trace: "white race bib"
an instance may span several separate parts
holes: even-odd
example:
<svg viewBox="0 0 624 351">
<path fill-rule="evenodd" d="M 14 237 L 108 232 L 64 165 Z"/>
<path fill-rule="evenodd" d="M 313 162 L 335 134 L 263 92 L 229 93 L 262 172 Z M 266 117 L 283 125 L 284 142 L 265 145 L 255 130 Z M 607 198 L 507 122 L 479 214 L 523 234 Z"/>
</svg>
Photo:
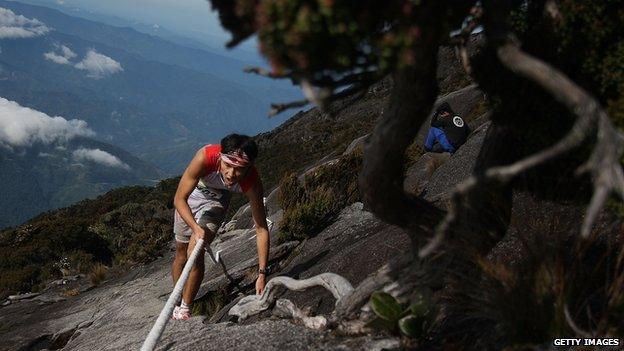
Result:
<svg viewBox="0 0 624 351">
<path fill-rule="evenodd" d="M 214 199 L 217 200 L 221 198 L 222 197 L 222 193 L 221 192 L 217 190 L 212 188 L 207 187 L 201 189 L 202 193 L 208 198 Z"/>
</svg>

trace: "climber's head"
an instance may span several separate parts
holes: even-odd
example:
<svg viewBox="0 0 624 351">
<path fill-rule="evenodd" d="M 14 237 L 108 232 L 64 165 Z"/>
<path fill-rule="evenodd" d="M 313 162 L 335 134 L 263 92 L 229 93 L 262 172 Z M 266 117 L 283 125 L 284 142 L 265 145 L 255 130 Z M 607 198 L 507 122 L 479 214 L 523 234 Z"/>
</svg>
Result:
<svg viewBox="0 0 624 351">
<path fill-rule="evenodd" d="M 454 111 L 453 111 L 450 106 L 447 102 L 443 102 L 445 103 L 440 104 L 436 110 L 436 115 L 439 117 L 444 117 L 451 116 L 455 115 Z"/>
<path fill-rule="evenodd" d="M 221 140 L 221 158 L 219 170 L 222 174 L 223 178 L 227 185 L 231 185 L 242 180 L 255 161 L 258 153 L 257 145 L 249 136 L 237 134 L 230 134 Z"/>
</svg>

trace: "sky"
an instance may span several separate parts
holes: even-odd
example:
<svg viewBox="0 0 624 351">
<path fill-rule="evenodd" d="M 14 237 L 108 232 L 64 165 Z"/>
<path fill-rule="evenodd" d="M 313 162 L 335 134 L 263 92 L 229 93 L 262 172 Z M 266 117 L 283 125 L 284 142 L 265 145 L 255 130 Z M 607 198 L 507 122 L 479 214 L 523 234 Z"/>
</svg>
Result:
<svg viewBox="0 0 624 351">
<path fill-rule="evenodd" d="M 68 6 L 83 8 L 96 12 L 131 19 L 135 19 L 148 24 L 156 24 L 163 25 L 171 29 L 187 32 L 193 32 L 207 34 L 221 38 L 225 41 L 229 36 L 220 25 L 217 13 L 211 10 L 211 6 L 207 0 L 90 0 L 58 0 L 57 3 Z"/>
<path fill-rule="evenodd" d="M 113 16 L 150 25 L 157 25 L 181 35 L 201 41 L 221 50 L 225 50 L 225 45 L 232 36 L 221 27 L 217 12 L 212 10 L 209 0 L 13 0 L 37 5 L 48 6 L 52 4 L 69 8 L 78 8 L 85 11 L 109 16 Z M 250 39 L 236 47 L 235 51 L 251 53 L 257 57 L 258 53 L 255 39 Z"/>
</svg>

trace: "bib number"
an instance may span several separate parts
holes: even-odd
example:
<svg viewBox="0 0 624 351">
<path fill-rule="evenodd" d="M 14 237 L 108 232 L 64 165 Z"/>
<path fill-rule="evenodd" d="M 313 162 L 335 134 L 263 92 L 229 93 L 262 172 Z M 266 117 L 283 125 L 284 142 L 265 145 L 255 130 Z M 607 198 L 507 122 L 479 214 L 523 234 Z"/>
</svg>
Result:
<svg viewBox="0 0 624 351">
<path fill-rule="evenodd" d="M 222 195 L 223 194 L 219 191 L 215 189 L 208 188 L 204 188 L 203 190 L 202 188 L 202 193 L 206 195 L 206 197 L 211 198 L 216 200 L 221 199 Z"/>
</svg>

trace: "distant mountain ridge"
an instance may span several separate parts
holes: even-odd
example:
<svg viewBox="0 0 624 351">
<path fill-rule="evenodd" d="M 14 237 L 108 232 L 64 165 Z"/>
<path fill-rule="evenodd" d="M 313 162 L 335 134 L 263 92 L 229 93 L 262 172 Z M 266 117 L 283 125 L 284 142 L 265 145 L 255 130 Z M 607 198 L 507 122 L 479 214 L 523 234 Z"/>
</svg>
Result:
<svg viewBox="0 0 624 351">
<path fill-rule="evenodd" d="M 241 72 L 243 63 L 200 50 L 181 47 L 173 43 L 126 28 L 118 28 L 66 15 L 56 10 L 14 2 L 0 1 L 0 5 L 28 18 L 39 20 L 51 29 L 49 33 L 38 37 L 0 41 L 0 95 L 49 114 L 84 119 L 94 128 L 100 140 L 118 145 L 156 165 L 170 175 L 179 174 L 188 160 L 178 157 L 190 153 L 203 144 L 219 140 L 224 134 L 234 131 L 251 134 L 271 129 L 286 118 L 265 118 L 270 101 L 292 100 L 298 93 L 293 89 L 280 88 L 278 83 L 262 77 L 252 77 Z M 85 70 L 76 69 L 77 61 L 85 58 L 91 51 L 117 62 L 122 70 L 97 80 Z M 59 55 L 61 47 L 67 47 L 75 56 L 68 65 L 43 57 L 49 53 Z"/>
<path fill-rule="evenodd" d="M 234 79 L 243 63 L 198 49 L 191 49 L 127 28 L 118 28 L 70 16 L 48 8 L 0 0 L 0 9 L 5 15 L 33 25 L 37 33 L 22 30 L 22 36 L 6 36 L 6 30 L 0 40 L 0 97 L 48 115 L 85 121 L 95 134 L 71 139 L 65 144 L 36 142 L 31 145 L 8 148 L 2 146 L 2 132 L 11 133 L 11 113 L 0 117 L 5 123 L 0 130 L 0 207 L 0 228 L 19 224 L 41 212 L 69 205 L 84 198 L 93 197 L 117 187 L 133 185 L 151 185 L 157 180 L 180 173 L 196 149 L 209 142 L 216 142 L 227 133 L 236 131 L 251 134 L 270 129 L 287 117 L 268 120 L 265 116 L 269 100 L 288 100 L 293 90 L 278 88 L 269 79 L 262 79 L 263 83 L 241 84 L 242 79 Z M 81 152 L 87 156 L 119 160 L 120 167 L 107 167 L 87 158 L 78 161 Z"/>
<path fill-rule="evenodd" d="M 260 88 L 264 88 L 267 93 L 270 89 L 276 93 L 290 95 L 299 92 L 295 89 L 291 88 L 289 83 L 282 81 L 274 81 L 261 77 L 248 74 L 243 72 L 244 67 L 251 64 L 258 64 L 258 62 L 245 62 L 221 55 L 207 50 L 184 46 L 153 35 L 146 34 L 129 27 L 117 27 L 86 19 L 69 15 L 57 10 L 41 6 L 36 6 L 14 1 L 0 0 L 0 7 L 8 8 L 27 17 L 33 17 L 47 24 L 57 32 L 68 34 L 88 41 L 105 45 L 123 50 L 142 59 L 180 66 L 217 76 L 239 85 Z"/>
<path fill-rule="evenodd" d="M 162 173 L 153 166 L 139 159 L 118 147 L 85 137 L 76 137 L 65 143 L 54 142 L 50 144 L 36 143 L 30 146 L 8 149 L 0 146 L 0 182 L 3 194 L 0 198 L 0 228 L 19 224 L 42 212 L 66 206 L 88 197 L 93 197 L 115 188 L 132 185 L 152 185 L 162 177 Z"/>
</svg>

